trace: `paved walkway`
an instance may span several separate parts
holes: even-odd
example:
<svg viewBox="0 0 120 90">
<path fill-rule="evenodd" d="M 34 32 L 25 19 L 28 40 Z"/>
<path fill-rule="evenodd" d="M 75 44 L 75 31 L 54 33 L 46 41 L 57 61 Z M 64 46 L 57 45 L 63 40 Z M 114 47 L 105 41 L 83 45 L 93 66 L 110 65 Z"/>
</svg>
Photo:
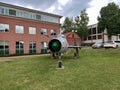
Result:
<svg viewBox="0 0 120 90">
<path fill-rule="evenodd" d="M 38 54 L 36 55 L 28 55 L 18 56 L 14 56 L 4 57 L 0 57 L 0 61 L 9 61 L 13 58 L 21 58 L 32 57 L 45 56 L 51 55 L 49 54 Z"/>
</svg>

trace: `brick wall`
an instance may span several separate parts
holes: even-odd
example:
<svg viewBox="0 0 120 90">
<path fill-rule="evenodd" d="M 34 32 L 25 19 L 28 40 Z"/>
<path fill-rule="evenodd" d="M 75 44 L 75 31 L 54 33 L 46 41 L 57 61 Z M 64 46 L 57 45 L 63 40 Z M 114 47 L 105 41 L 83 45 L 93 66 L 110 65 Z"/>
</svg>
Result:
<svg viewBox="0 0 120 90">
<path fill-rule="evenodd" d="M 41 28 L 46 28 L 47 30 L 48 35 L 50 35 L 50 30 L 52 29 L 56 29 L 57 34 L 61 33 L 60 32 L 59 24 L 49 23 L 45 22 L 41 22 L 32 20 L 23 19 L 11 17 L 0 16 L 0 23 L 7 24 L 9 24 L 9 32 L 0 32 L 0 40 L 5 41 L 9 41 L 9 53 L 11 54 L 15 54 L 16 48 L 16 41 L 23 41 L 24 43 L 24 53 L 27 54 L 29 53 L 29 42 L 32 41 L 36 41 L 36 47 L 37 53 L 40 53 L 41 51 L 41 46 L 40 46 L 42 41 L 44 41 L 48 43 L 51 38 L 43 35 L 41 35 Z M 24 34 L 17 34 L 15 31 L 15 26 L 17 25 L 24 26 Z M 36 27 L 36 35 L 30 35 L 29 32 L 29 27 Z"/>
<path fill-rule="evenodd" d="M 69 44 L 70 45 L 74 45 L 76 41 L 77 46 L 78 45 L 81 45 L 81 38 L 78 36 L 79 35 L 74 32 L 67 32 L 69 33 L 64 33 L 64 35 L 65 35 L 67 40 Z"/>
</svg>

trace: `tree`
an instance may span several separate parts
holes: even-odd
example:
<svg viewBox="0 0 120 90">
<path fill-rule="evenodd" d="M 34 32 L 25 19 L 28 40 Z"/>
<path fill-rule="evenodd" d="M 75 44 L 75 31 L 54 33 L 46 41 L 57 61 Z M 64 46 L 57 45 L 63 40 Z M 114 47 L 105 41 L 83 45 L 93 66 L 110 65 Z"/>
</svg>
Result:
<svg viewBox="0 0 120 90">
<path fill-rule="evenodd" d="M 120 33 L 119 26 L 120 28 L 120 19 L 118 21 L 118 18 L 120 18 L 120 15 L 119 11 L 120 11 L 118 6 L 114 3 L 112 3 L 114 2 L 110 3 L 106 6 L 102 8 L 101 8 L 100 12 L 100 16 L 98 18 L 98 28 L 102 30 L 103 32 L 106 28 L 107 30 L 108 38 L 111 39 L 111 36 L 116 34 Z"/>
<path fill-rule="evenodd" d="M 81 40 L 83 40 L 85 36 L 86 38 L 88 35 L 88 27 L 87 27 L 89 19 L 88 14 L 87 14 L 85 9 L 81 11 L 80 14 L 81 15 L 76 16 L 74 22 L 72 21 L 74 20 L 68 17 L 67 16 L 62 26 L 62 28 L 64 31 L 65 32 L 71 32 L 73 30 L 77 30 L 77 34 L 81 37 Z"/>
<path fill-rule="evenodd" d="M 62 28 L 64 31 L 65 32 L 71 32 L 73 28 L 73 19 L 68 17 L 66 17 L 62 26 Z"/>
<path fill-rule="evenodd" d="M 87 27 L 89 20 L 88 14 L 87 14 L 85 9 L 81 11 L 79 16 L 76 16 L 75 21 L 75 27 L 78 32 L 77 32 L 79 36 L 80 36 L 82 40 L 86 37 L 88 36 L 88 27 Z"/>
</svg>

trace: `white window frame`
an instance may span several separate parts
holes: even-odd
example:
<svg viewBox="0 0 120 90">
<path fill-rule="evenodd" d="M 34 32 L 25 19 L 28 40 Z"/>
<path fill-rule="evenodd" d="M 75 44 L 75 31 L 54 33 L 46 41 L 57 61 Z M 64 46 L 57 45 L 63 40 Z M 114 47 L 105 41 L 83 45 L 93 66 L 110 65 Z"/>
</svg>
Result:
<svg viewBox="0 0 120 90">
<path fill-rule="evenodd" d="M 0 23 L 0 32 L 9 32 L 9 24 L 4 24 Z"/>
<path fill-rule="evenodd" d="M 51 29 L 51 35 L 54 35 L 52 36 L 56 35 L 56 30 L 55 29 Z"/>
<path fill-rule="evenodd" d="M 16 25 L 16 27 L 15 32 L 19 34 L 24 34 L 24 26 Z"/>
<path fill-rule="evenodd" d="M 41 42 L 41 49 L 47 49 L 47 43 L 48 42 L 45 41 Z"/>
<path fill-rule="evenodd" d="M 35 35 L 36 33 L 36 28 L 34 27 L 29 27 L 29 34 Z"/>
<path fill-rule="evenodd" d="M 41 28 L 41 35 L 47 35 L 47 29 L 45 28 Z"/>
</svg>

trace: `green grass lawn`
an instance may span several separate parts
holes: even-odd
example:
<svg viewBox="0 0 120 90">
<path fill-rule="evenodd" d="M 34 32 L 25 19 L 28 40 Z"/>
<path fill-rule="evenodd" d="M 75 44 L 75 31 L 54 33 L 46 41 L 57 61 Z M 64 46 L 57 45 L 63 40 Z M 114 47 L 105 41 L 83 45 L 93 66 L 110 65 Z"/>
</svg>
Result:
<svg viewBox="0 0 120 90">
<path fill-rule="evenodd" d="M 57 70 L 56 68 L 58 63 L 58 59 L 52 60 L 50 56 L 33 57 L 17 58 L 2 58 L 6 60 L 4 61 L 0 61 L 0 90 L 120 90 L 120 49 L 81 49 L 80 52 L 80 57 L 75 60 L 73 57 L 72 53 L 67 53 L 63 55 L 63 64 L 65 68 L 62 70 Z"/>
</svg>

